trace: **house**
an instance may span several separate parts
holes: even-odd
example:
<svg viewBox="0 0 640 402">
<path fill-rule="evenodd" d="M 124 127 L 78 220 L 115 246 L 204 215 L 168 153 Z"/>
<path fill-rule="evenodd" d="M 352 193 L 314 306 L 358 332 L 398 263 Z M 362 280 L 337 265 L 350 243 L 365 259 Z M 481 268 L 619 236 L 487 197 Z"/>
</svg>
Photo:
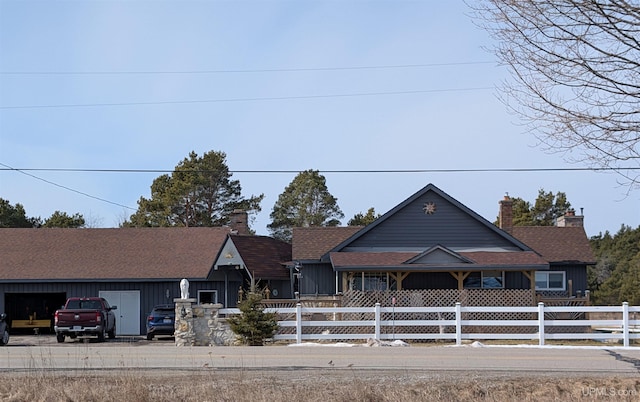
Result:
<svg viewBox="0 0 640 402">
<path fill-rule="evenodd" d="M 451 304 L 461 300 L 468 304 L 533 304 L 538 297 L 577 297 L 587 289 L 587 267 L 595 261 L 582 225 L 583 217 L 571 213 L 559 219 L 556 227 L 512 227 L 510 199 L 500 201 L 500 225 L 496 226 L 430 183 L 368 226 L 294 228 L 292 245 L 269 237 L 249 235 L 246 212 L 234 211 L 228 227 L 203 228 L 37 229 L 0 229 L 0 312 L 7 312 L 9 320 L 50 320 L 54 311 L 70 296 L 101 296 L 118 307 L 117 330 L 118 335 L 138 335 L 144 333 L 146 316 L 155 304 L 171 303 L 180 296 L 179 282 L 183 277 L 190 281 L 190 297 L 201 303 L 221 303 L 225 307 L 235 307 L 241 295 L 253 285 L 263 288 L 268 298 L 285 299 L 343 295 L 342 303 L 356 305 L 371 304 L 370 296 L 390 291 L 405 305 Z"/>
<path fill-rule="evenodd" d="M 504 230 L 494 225 L 432 184 L 429 184 L 366 227 L 318 228 L 295 228 L 293 234 L 292 257 L 300 272 L 295 284 L 301 295 L 315 295 L 375 291 L 405 291 L 454 290 L 452 298 L 460 298 L 463 291 L 468 298 L 471 291 L 484 296 L 491 295 L 493 302 L 503 302 L 507 290 L 517 294 L 522 304 L 532 304 L 541 290 L 567 292 L 572 282 L 574 290 L 586 290 L 586 267 L 594 261 L 584 230 L 581 226 L 542 228 L 511 228 Z M 561 250 L 554 249 L 559 245 L 563 245 Z"/>
<path fill-rule="evenodd" d="M 42 228 L 34 229 L 0 229 L 0 311 L 7 313 L 9 320 L 51 320 L 53 314 L 70 296 L 102 296 L 118 308 L 116 325 L 118 335 L 138 335 L 144 333 L 147 313 L 157 304 L 173 303 L 174 299 L 180 297 L 179 281 L 186 277 L 190 283 L 190 297 L 201 303 L 223 303 L 228 307 L 236 307 L 239 287 L 247 287 L 252 277 L 259 279 L 284 297 L 290 297 L 289 272 L 278 260 L 291 261 L 290 246 L 271 238 L 238 234 L 249 232 L 242 214 L 232 216 L 231 227 L 81 229 Z M 228 271 L 229 263 L 233 264 L 233 271 Z M 234 253 L 233 259 L 225 258 Z"/>
</svg>

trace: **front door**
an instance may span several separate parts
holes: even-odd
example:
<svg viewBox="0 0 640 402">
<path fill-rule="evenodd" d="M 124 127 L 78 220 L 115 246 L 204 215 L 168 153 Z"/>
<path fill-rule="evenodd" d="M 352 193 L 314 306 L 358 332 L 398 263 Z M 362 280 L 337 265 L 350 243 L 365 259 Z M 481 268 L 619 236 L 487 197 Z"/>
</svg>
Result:
<svg viewBox="0 0 640 402">
<path fill-rule="evenodd" d="M 108 301 L 110 305 L 114 305 L 118 308 L 114 311 L 116 318 L 116 335 L 140 335 L 140 291 L 100 291 L 99 296 L 104 298 Z"/>
</svg>

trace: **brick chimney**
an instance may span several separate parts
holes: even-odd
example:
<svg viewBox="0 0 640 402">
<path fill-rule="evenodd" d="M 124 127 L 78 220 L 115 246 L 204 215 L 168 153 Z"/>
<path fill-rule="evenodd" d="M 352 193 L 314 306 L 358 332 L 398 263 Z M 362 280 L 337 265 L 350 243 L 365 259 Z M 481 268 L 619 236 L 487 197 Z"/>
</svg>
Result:
<svg viewBox="0 0 640 402">
<path fill-rule="evenodd" d="M 504 230 L 508 232 L 512 230 L 513 226 L 513 214 L 512 210 L 513 202 L 508 195 L 505 195 L 503 200 L 499 201 L 500 206 L 499 211 L 499 227 Z"/>
<path fill-rule="evenodd" d="M 584 215 L 580 215 L 576 216 L 575 210 L 571 209 L 566 211 L 565 215 L 561 216 L 556 219 L 556 227 L 583 227 Z"/>
<path fill-rule="evenodd" d="M 232 212 L 230 216 L 230 223 L 229 225 L 231 230 L 234 234 L 245 235 L 250 235 L 251 233 L 248 226 L 248 214 L 246 211 L 237 209 Z"/>
</svg>

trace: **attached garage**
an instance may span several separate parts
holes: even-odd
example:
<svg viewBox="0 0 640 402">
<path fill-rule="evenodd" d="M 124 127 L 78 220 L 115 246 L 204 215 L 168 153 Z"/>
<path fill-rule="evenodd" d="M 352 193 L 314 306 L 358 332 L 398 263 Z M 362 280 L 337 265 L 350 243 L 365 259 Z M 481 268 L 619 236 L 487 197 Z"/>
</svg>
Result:
<svg viewBox="0 0 640 402">
<path fill-rule="evenodd" d="M 180 297 L 179 282 L 183 277 L 189 280 L 194 298 L 200 289 L 216 295 L 224 292 L 224 281 L 209 277 L 216 255 L 232 230 L 227 227 L 209 228 L 142 228 L 84 229 L 40 228 L 36 229 L 0 228 L 0 312 L 6 312 L 10 323 L 22 327 L 21 331 L 34 331 L 33 320 L 43 320 L 36 323 L 46 329 L 50 328 L 45 320 L 50 320 L 54 313 L 71 296 L 103 296 L 116 307 L 117 335 L 143 335 L 146 329 L 146 316 L 155 304 L 172 303 L 174 298 Z"/>
</svg>

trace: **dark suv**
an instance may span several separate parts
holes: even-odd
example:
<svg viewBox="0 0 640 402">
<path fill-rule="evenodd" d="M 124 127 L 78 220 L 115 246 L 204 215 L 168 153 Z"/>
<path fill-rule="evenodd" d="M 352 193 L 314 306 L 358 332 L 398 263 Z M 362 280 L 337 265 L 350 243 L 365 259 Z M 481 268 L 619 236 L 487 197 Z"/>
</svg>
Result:
<svg viewBox="0 0 640 402">
<path fill-rule="evenodd" d="M 166 305 L 158 305 L 154 307 L 148 316 L 147 321 L 147 340 L 152 340 L 155 335 L 165 335 L 172 336 L 174 335 L 175 315 L 175 307 L 171 303 Z"/>
</svg>

